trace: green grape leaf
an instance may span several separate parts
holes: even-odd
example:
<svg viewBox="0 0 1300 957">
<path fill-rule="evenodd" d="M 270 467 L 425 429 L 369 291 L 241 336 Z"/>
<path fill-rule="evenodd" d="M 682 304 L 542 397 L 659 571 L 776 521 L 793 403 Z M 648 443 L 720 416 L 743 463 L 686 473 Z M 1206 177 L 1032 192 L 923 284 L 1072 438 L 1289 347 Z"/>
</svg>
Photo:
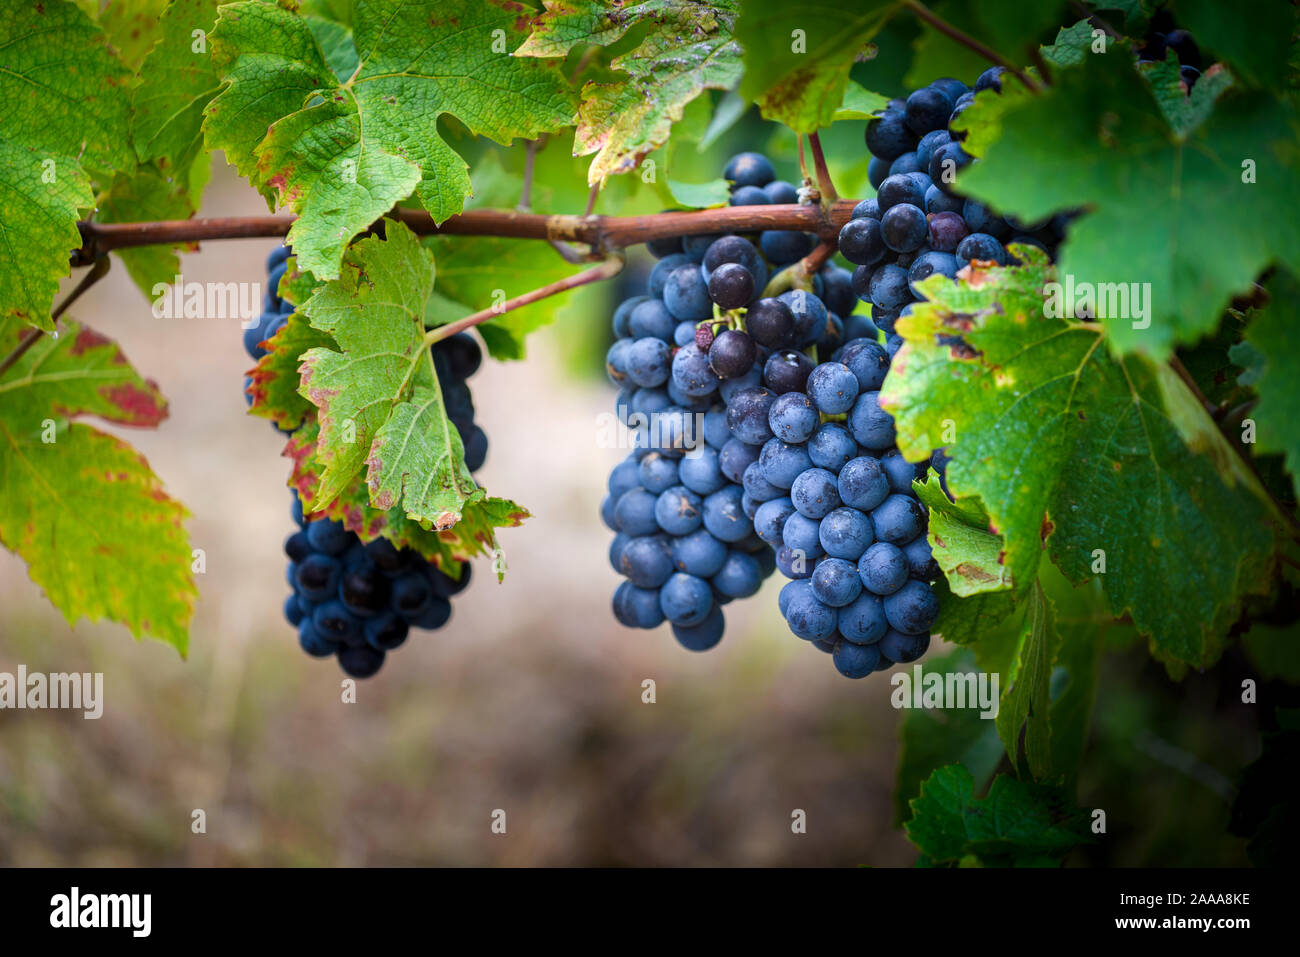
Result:
<svg viewBox="0 0 1300 957">
<path fill-rule="evenodd" d="M 123 441 L 71 419 L 91 415 L 122 426 L 155 427 L 166 415 L 166 403 L 154 384 L 140 378 L 115 343 L 68 319 L 58 337 L 43 336 L 0 376 L 0 542 L 27 562 L 30 576 L 71 624 L 82 618 L 119 621 L 136 636 L 153 636 L 186 653 L 188 624 L 197 595 L 191 572 L 191 550 L 183 524 L 188 512 L 168 496 L 142 456 Z M 0 354 L 10 355 L 27 329 L 12 318 L 0 321 Z"/>
<path fill-rule="evenodd" d="M 162 17 L 160 40 L 147 55 L 139 72 L 139 82 L 133 94 L 132 135 L 137 154 L 142 164 L 157 159 L 163 169 L 185 170 L 202 149 L 202 126 L 204 110 L 221 85 L 208 53 L 207 39 L 216 21 L 219 0 L 172 0 Z M 194 31 L 202 31 L 196 39 Z"/>
<path fill-rule="evenodd" d="M 1034 779 L 1043 780 L 1050 776 L 1052 768 L 1050 709 L 1050 686 L 1053 662 L 1060 645 L 1060 638 L 1055 628 L 1051 606 L 1040 584 L 1036 583 L 1029 593 L 1027 614 L 1019 635 L 1010 669 L 1002 675 L 1003 685 L 996 723 L 999 736 L 1014 766 L 1019 764 L 1020 739 L 1023 728 L 1025 760 Z"/>
<path fill-rule="evenodd" d="M 371 236 L 354 244 L 346 253 L 341 278 L 323 284 L 301 308 L 315 330 L 330 335 L 338 349 L 314 347 L 301 356 L 299 393 L 316 407 L 320 430 L 316 452 L 323 467 L 316 493 L 316 507 L 328 504 L 345 491 L 365 467 L 370 504 L 383 512 L 399 506 L 410 520 L 442 531 L 464 520 L 490 537 L 494 520 L 524 513 L 515 503 L 489 499 L 465 467 L 463 446 L 458 432 L 448 418 L 429 347 L 425 343 L 424 307 L 434 285 L 434 259 L 409 229 L 397 221 L 384 220 L 386 239 Z"/>
<path fill-rule="evenodd" d="M 61 278 L 70 274 L 69 257 L 82 244 L 77 225 L 79 209 L 91 206 L 94 201 L 89 179 L 73 158 L 49 155 L 0 139 L 0 318 L 17 317 L 44 330 L 52 330 L 51 305 Z"/>
<path fill-rule="evenodd" d="M 674 201 L 683 207 L 696 209 L 723 206 L 727 205 L 730 197 L 730 186 L 727 180 L 719 178 L 702 183 L 685 183 L 667 177 L 666 183 L 670 194 Z"/>
<path fill-rule="evenodd" d="M 1004 544 L 1000 536 L 990 533 L 987 513 L 977 501 L 966 499 L 954 502 L 943 493 L 936 475 L 931 469 L 930 481 L 912 483 L 916 494 L 929 511 L 928 536 L 933 556 L 943 571 L 954 594 L 963 597 L 984 592 L 1005 590 L 1013 586 L 1002 560 Z"/>
<path fill-rule="evenodd" d="M 401 507 L 381 510 L 372 507 L 366 482 L 359 476 L 338 496 L 327 504 L 319 501 L 317 494 L 322 467 L 316 455 L 319 428 L 314 416 L 310 413 L 294 432 L 283 454 L 294 462 L 289 484 L 299 495 L 306 512 L 315 512 L 315 517 L 339 521 L 365 543 L 383 536 L 399 548 L 410 548 L 454 578 L 460 578 L 461 563 L 479 555 L 499 555 L 492 529 L 519 525 L 530 515 L 527 511 L 501 499 L 487 499 L 452 529 L 438 530 L 424 527 L 409 518 Z M 503 567 L 497 566 L 498 581 L 503 577 Z"/>
<path fill-rule="evenodd" d="M 471 188 L 466 163 L 437 132 L 438 118 L 445 114 L 460 120 L 472 133 L 503 143 L 561 129 L 573 119 L 572 100 L 557 66 L 508 55 L 522 19 L 518 5 L 502 0 L 357 0 L 352 36 L 361 59 L 353 75 L 340 83 L 307 18 L 274 6 L 247 1 L 224 5 L 211 39 L 213 64 L 224 85 L 221 93 L 207 105 L 204 129 L 209 148 L 219 148 L 263 195 L 299 213 L 288 237 L 304 267 L 323 279 L 335 278 L 347 243 L 413 191 L 438 223 L 461 211 Z"/>
<path fill-rule="evenodd" d="M 622 39 L 630 30 L 638 29 L 639 45 L 612 60 L 609 67 L 628 76 L 615 82 L 589 82 L 582 88 L 573 155 L 596 154 L 588 170 L 588 185 L 603 184 L 609 176 L 634 169 L 645 156 L 667 143 L 674 124 L 682 119 L 685 107 L 707 89 L 729 90 L 741 79 L 740 48 L 731 40 L 737 0 L 722 0 L 709 4 L 677 0 L 646 0 L 614 6 L 596 0 L 545 0 L 545 11 L 533 20 L 531 34 L 514 54 L 521 57 L 564 57 L 577 45 L 607 46 Z"/>
<path fill-rule="evenodd" d="M 108 223 L 116 223 L 187 219 L 195 213 L 195 206 L 189 180 L 178 180 L 159 169 L 156 164 L 135 166 L 129 173 L 116 173 L 109 189 L 98 198 L 96 220 Z M 171 284 L 180 271 L 179 257 L 174 247 L 163 245 L 126 248 L 115 251 L 135 284 L 147 297 L 154 298 L 156 284 Z M 195 249 L 197 244 L 189 244 L 182 248 Z"/>
<path fill-rule="evenodd" d="M 1171 49 L 1165 61 L 1150 61 L 1139 63 L 1139 70 L 1151 84 L 1152 92 L 1170 126 L 1177 136 L 1184 138 L 1209 118 L 1217 100 L 1233 83 L 1231 74 L 1218 66 L 1212 67 L 1201 76 L 1189 93 L 1181 81 L 1179 60 Z"/>
<path fill-rule="evenodd" d="M 0 150 L 0 318 L 15 316 L 46 330 L 54 328 L 48 317 L 59 279 L 69 274 L 69 253 L 82 245 L 76 226 L 79 210 L 94 205 L 86 170 L 129 169 L 134 158 L 129 149 L 127 84 L 130 76 L 108 49 L 100 28 L 75 5 L 61 0 L 22 0 L 8 5 L 0 23 L 0 49 L 5 59 L 0 74 L 0 101 L 5 104 Z"/>
<path fill-rule="evenodd" d="M 976 645 L 984 641 L 988 635 L 1011 618 L 1016 609 L 1015 597 L 1012 591 L 980 592 L 964 597 L 953 594 L 946 579 L 941 579 L 936 588 L 940 598 L 940 610 L 931 632 L 952 643 L 965 646 Z"/>
<path fill-rule="evenodd" d="M 245 391 L 253 398 L 249 414 L 269 419 L 283 430 L 297 429 L 309 415 L 314 417 L 314 406 L 299 393 L 301 356 L 313 349 L 339 350 L 331 336 L 312 327 L 303 312 L 295 311 L 266 344 L 268 350 L 249 374 L 251 381 Z"/>
<path fill-rule="evenodd" d="M 1202 52 L 1208 49 L 1219 55 L 1244 80 L 1254 85 L 1282 88 L 1285 83 L 1288 57 L 1296 27 L 1296 15 L 1293 5 L 1285 0 L 1259 0 L 1244 7 L 1216 0 L 1178 0 L 1173 6 L 1179 25 L 1193 33 Z"/>
<path fill-rule="evenodd" d="M 1290 272 L 1280 271 L 1267 283 L 1271 301 L 1264 308 L 1253 311 L 1242 347 L 1232 353 L 1235 360 L 1244 361 L 1243 356 L 1254 356 L 1253 384 L 1259 396 L 1259 405 L 1250 413 L 1254 424 L 1255 453 L 1282 453 L 1291 476 L 1300 479 L 1300 358 L 1295 347 L 1295 333 L 1300 324 L 1300 284 Z"/>
<path fill-rule="evenodd" d="M 895 417 L 899 448 L 909 460 L 918 460 L 940 445 L 948 449 L 947 484 L 958 500 L 977 495 L 1005 543 L 1005 565 L 1019 591 L 1033 583 L 1044 549 L 1073 583 L 1098 576 L 1115 616 L 1129 613 L 1160 659 L 1204 668 L 1218 658 L 1245 596 L 1267 587 L 1273 537 L 1260 488 L 1192 395 L 1168 368 L 1139 356 L 1112 357 L 1098 325 L 1045 316 L 1045 291 L 1055 275 L 1038 249 L 1017 246 L 1027 265 L 1014 269 L 965 270 L 962 284 L 934 277 L 921 286 L 930 300 L 897 323 L 905 342 L 882 389 L 882 403 Z M 939 344 L 935 337 L 962 336 L 963 346 Z"/>
<path fill-rule="evenodd" d="M 888 103 L 888 98 L 880 94 L 872 92 L 852 80 L 849 79 L 841 104 L 832 117 L 834 121 L 850 119 L 867 119 L 884 110 Z"/>
<path fill-rule="evenodd" d="M 957 179 L 962 190 L 1002 211 L 1032 221 L 1060 211 L 1086 207 L 1088 211 L 1072 223 L 1060 254 L 1060 271 L 1075 287 L 1114 291 L 1095 305 L 1115 349 L 1164 358 L 1177 343 L 1194 341 L 1212 330 L 1234 294 L 1244 291 L 1268 264 L 1279 261 L 1300 272 L 1300 220 L 1276 212 L 1300 206 L 1300 154 L 1294 149 L 1298 124 L 1293 107 L 1262 93 L 1233 90 L 1224 95 L 1212 116 L 1183 138 L 1169 127 L 1149 86 L 1133 67 L 1129 48 L 1113 43 L 1108 53 L 1088 56 L 1080 67 L 1061 71 L 1056 84 L 1040 96 L 1024 99 L 1001 114 L 1001 137 Z M 1024 176 L 1025 169 L 1051 169 L 1051 176 Z M 984 108 L 978 100 L 968 112 Z"/>
<path fill-rule="evenodd" d="M 904 5 L 893 0 L 865 0 L 857 3 L 813 2 L 794 5 L 778 0 L 746 0 L 735 28 L 737 39 L 744 50 L 744 75 L 738 90 L 743 97 L 757 102 L 765 118 L 787 125 L 797 132 L 809 133 L 830 125 L 843 105 L 849 86 L 849 71 L 868 43 Z"/>
<path fill-rule="evenodd" d="M 169 0 L 110 0 L 97 17 L 112 48 L 116 51 L 120 60 L 133 72 L 137 72 L 150 50 L 158 40 L 161 30 L 161 21 Z M 81 5 L 92 18 L 101 6 L 100 0 L 82 0 Z"/>
<path fill-rule="evenodd" d="M 627 74 L 629 79 L 611 83 L 589 82 L 582 87 L 573 152 L 576 156 L 595 154 L 587 172 L 589 185 L 603 184 L 609 176 L 633 170 L 645 156 L 667 143 L 675 123 L 682 119 L 686 106 L 708 89 L 730 89 L 741 79 L 742 71 L 739 46 L 731 39 L 730 26 L 733 15 L 728 6 L 709 7 L 693 6 L 681 9 L 681 19 L 671 19 L 649 32 L 639 46 L 611 61 L 611 68 Z"/>
<path fill-rule="evenodd" d="M 1094 27 L 1086 20 L 1081 20 L 1070 26 L 1060 28 L 1053 44 L 1040 47 L 1040 54 L 1048 62 L 1059 67 L 1070 67 L 1080 65 L 1093 49 L 1095 43 L 1110 44 L 1111 38 L 1100 40 L 1094 36 Z"/>
<path fill-rule="evenodd" d="M 970 771 L 958 764 L 937 769 L 921 786 L 920 795 L 910 803 L 914 815 L 904 827 L 910 840 L 919 848 L 928 864 L 954 864 L 973 854 L 984 866 L 1056 866 L 1071 849 L 1092 841 L 1086 812 L 1074 805 L 1060 788 L 1022 782 L 1002 774 L 994 779 L 985 799 L 974 798 L 974 779 Z"/>
<path fill-rule="evenodd" d="M 977 790 L 981 790 L 992 777 L 1003 756 L 1003 751 L 994 720 L 980 716 L 984 713 L 978 708 L 911 708 L 906 710 L 900 728 L 900 749 L 894 796 L 895 823 L 900 826 L 910 817 L 909 803 L 918 796 L 922 782 L 936 769 L 946 764 L 959 763 L 971 770 Z M 978 671 L 974 656 L 967 650 L 959 649 L 939 657 L 926 657 L 924 667 L 924 674 L 970 674 Z"/>
</svg>

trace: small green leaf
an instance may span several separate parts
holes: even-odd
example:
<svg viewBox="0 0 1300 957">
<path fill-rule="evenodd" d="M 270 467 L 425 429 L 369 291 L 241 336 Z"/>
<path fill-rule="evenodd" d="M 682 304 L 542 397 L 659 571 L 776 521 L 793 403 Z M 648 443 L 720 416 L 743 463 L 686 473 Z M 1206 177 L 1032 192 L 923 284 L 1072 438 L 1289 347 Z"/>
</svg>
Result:
<svg viewBox="0 0 1300 957">
<path fill-rule="evenodd" d="M 110 619 L 126 625 L 135 636 L 155 636 L 186 654 L 188 625 L 197 595 L 191 572 L 191 550 L 183 524 L 187 514 L 183 506 L 167 496 L 143 457 L 123 441 L 70 419 L 88 414 L 123 426 L 154 427 L 166 416 L 166 404 L 155 385 L 140 378 L 113 342 L 67 319 L 58 338 L 44 336 L 0 377 L 0 542 L 27 562 L 32 579 L 69 621 Z M 20 321 L 0 319 L 0 354 L 9 355 L 26 331 Z"/>
<path fill-rule="evenodd" d="M 882 95 L 868 90 L 852 80 L 849 80 L 841 104 L 832 117 L 836 121 L 850 119 L 868 119 L 883 110 L 888 105 L 889 99 Z"/>
<path fill-rule="evenodd" d="M 908 837 L 931 863 L 953 864 L 972 854 L 985 866 L 1056 866 L 1071 849 L 1092 841 L 1086 813 L 1071 803 L 1061 788 L 1025 783 L 1003 775 L 995 778 L 985 799 L 974 798 L 974 779 L 968 770 L 958 764 L 937 769 L 921 786 L 920 796 L 910 803 L 914 814 L 905 826 Z"/>
<path fill-rule="evenodd" d="M 929 512 L 928 536 L 934 557 L 943 571 L 954 594 L 964 597 L 980 593 L 1010 589 L 1013 583 L 1002 561 L 1004 546 L 1002 538 L 989 532 L 988 516 L 977 500 L 964 499 L 954 503 L 943 493 L 936 473 L 931 470 L 930 480 L 924 483 L 914 482 L 914 490 Z"/>
<path fill-rule="evenodd" d="M 1089 54 L 1096 39 L 1093 25 L 1087 20 L 1081 20 L 1070 26 L 1060 28 L 1053 44 L 1044 46 L 1040 50 L 1042 57 L 1051 64 L 1060 67 L 1070 67 L 1080 65 Z M 1105 43 L 1110 44 L 1110 38 L 1106 38 Z"/>
<path fill-rule="evenodd" d="M 744 50 L 744 72 L 739 94 L 758 103 L 765 118 L 785 124 L 797 132 L 808 133 L 831 124 L 845 101 L 850 69 L 867 44 L 904 5 L 894 0 L 860 0 L 856 3 L 810 2 L 793 5 L 782 0 L 746 0 L 736 27 L 736 37 Z"/>
<path fill-rule="evenodd" d="M 724 179 L 717 179 L 698 184 L 684 183 L 668 178 L 667 183 L 670 193 L 675 201 L 683 207 L 692 208 L 707 208 L 727 205 L 730 195 L 730 184 Z"/>
<path fill-rule="evenodd" d="M 1201 76 L 1189 93 L 1181 80 L 1180 65 L 1175 53 L 1170 49 L 1165 60 L 1159 62 L 1151 61 L 1139 63 L 1139 69 L 1150 83 L 1152 91 L 1167 121 L 1177 136 L 1184 138 L 1209 118 L 1220 95 L 1232 86 L 1232 75 L 1220 67 L 1213 67 Z"/>
</svg>

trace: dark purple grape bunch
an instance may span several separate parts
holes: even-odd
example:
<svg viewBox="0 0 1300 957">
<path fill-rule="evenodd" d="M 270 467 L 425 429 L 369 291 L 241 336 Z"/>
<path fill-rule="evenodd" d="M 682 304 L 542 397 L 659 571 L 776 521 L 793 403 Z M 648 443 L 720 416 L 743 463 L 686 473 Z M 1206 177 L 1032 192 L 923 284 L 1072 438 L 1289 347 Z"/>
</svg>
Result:
<svg viewBox="0 0 1300 957">
<path fill-rule="evenodd" d="M 451 578 L 410 549 L 398 549 L 384 537 L 364 543 L 339 522 L 321 518 L 306 522 L 297 492 L 293 494 L 292 514 L 299 527 L 284 543 L 289 562 L 287 576 L 292 592 L 283 606 L 286 620 L 298 629 L 299 645 L 311 657 L 336 657 L 344 673 L 357 678 L 371 677 L 381 668 L 387 653 L 405 643 L 411 629 L 437 630 L 445 625 L 451 616 L 450 598 L 465 588 L 471 578 L 471 565 L 462 562 L 460 578 Z"/>
<path fill-rule="evenodd" d="M 866 144 L 872 155 L 867 172 L 877 195 L 858 204 L 839 236 L 839 253 L 856 266 L 851 279 L 853 292 L 861 301 L 870 303 L 873 323 L 887 334 L 886 346 L 892 357 L 903 341 L 893 333 L 896 319 L 910 312 L 912 303 L 922 299 L 916 284 L 936 273 L 955 280 L 958 270 L 975 260 L 1005 265 L 1017 262 L 1006 246 L 1017 243 L 1037 246 L 1053 257 L 1069 218 L 1064 214 L 1035 223 L 1005 217 L 959 192 L 957 173 L 976 160 L 961 147 L 965 134 L 952 128 L 952 122 L 981 94 L 1000 95 L 1004 68 L 994 67 L 982 74 L 972 88 L 954 79 L 942 78 L 900 100 L 892 100 L 885 111 L 866 125 Z"/>
<path fill-rule="evenodd" d="M 293 492 L 292 513 L 298 528 L 286 541 L 287 578 L 292 591 L 284 605 L 284 617 L 298 629 L 300 647 L 314 657 L 336 656 L 344 672 L 359 679 L 377 673 L 387 652 L 403 644 L 412 628 L 435 630 L 445 625 L 451 614 L 450 598 L 469 583 L 471 567 L 463 562 L 459 578 L 451 578 L 410 549 L 399 550 L 383 537 L 366 543 L 336 520 L 322 519 L 306 521 L 298 494 Z M 485 462 L 488 444 L 485 432 L 474 421 L 474 407 L 467 379 L 479 369 L 483 357 L 477 342 L 464 332 L 435 343 L 431 353 L 447 412 L 462 441 L 465 465 L 473 472 Z M 257 360 L 267 353 L 261 344 L 281 329 L 295 308 L 276 292 L 292 251 L 282 245 L 267 257 L 268 285 L 263 314 L 257 325 L 245 331 L 244 343 L 250 357 Z"/>
</svg>

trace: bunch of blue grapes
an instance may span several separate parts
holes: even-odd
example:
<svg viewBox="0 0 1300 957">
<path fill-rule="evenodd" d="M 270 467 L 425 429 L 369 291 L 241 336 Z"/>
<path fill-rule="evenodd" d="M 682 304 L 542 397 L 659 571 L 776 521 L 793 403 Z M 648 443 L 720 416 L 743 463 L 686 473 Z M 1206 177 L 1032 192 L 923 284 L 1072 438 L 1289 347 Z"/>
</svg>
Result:
<svg viewBox="0 0 1300 957">
<path fill-rule="evenodd" d="M 652 628 L 668 621 L 678 642 L 690 650 L 708 650 L 721 640 L 725 626 L 722 605 L 754 594 L 775 569 L 775 554 L 753 530 L 757 503 L 746 494 L 745 473 L 756 460 L 756 450 L 733 432 L 726 409 L 734 394 L 758 382 L 768 351 L 746 330 L 745 317 L 758 302 L 771 276 L 810 253 L 816 238 L 803 232 L 770 230 L 757 235 L 705 235 L 651 240 L 646 247 L 659 260 L 649 275 L 646 292 L 620 303 L 613 316 L 614 343 L 607 354 L 607 374 L 621 390 L 616 405 L 619 417 L 632 431 L 634 451 L 612 471 L 601 511 L 605 523 L 616 533 L 609 552 L 612 566 L 627 579 L 614 592 L 614 617 L 627 627 Z M 735 156 L 724 173 L 732 183 L 732 205 L 797 203 L 796 186 L 777 179 L 770 161 L 757 153 Z M 830 264 L 815 277 L 815 284 L 847 315 L 855 305 L 848 271 Z M 824 320 L 816 338 L 810 326 L 799 328 L 799 339 L 838 340 L 844 333 L 844 321 L 835 316 L 833 328 Z M 791 291 L 779 300 L 791 323 L 809 318 L 799 305 L 808 294 Z"/>
<path fill-rule="evenodd" d="M 1053 255 L 1070 218 L 1067 213 L 1034 223 L 1001 216 L 985 205 L 959 194 L 955 174 L 975 161 L 961 146 L 966 135 L 951 125 L 985 89 L 1000 96 L 1003 67 L 994 67 L 982 74 L 972 88 L 956 79 L 941 78 L 901 99 L 892 100 L 880 116 L 869 122 L 864 139 L 871 154 L 867 174 L 878 195 L 860 202 L 839 235 L 839 253 L 856 266 L 852 276 L 852 289 L 860 300 L 870 303 L 873 323 L 887 334 L 887 347 L 892 357 L 902 342 L 893 332 L 897 318 L 910 313 L 912 303 L 922 298 L 916 284 L 936 273 L 952 279 L 972 260 L 1003 266 L 1017 261 L 1007 247 L 1017 243 L 1037 246 Z"/>
<path fill-rule="evenodd" d="M 345 674 L 362 679 L 378 672 L 388 652 L 402 645 L 413 628 L 437 630 L 447 623 L 451 614 L 450 598 L 469 585 L 471 565 L 462 562 L 460 578 L 451 578 L 411 549 L 399 549 L 382 537 L 366 543 L 336 520 L 306 518 L 297 491 L 292 493 L 292 517 L 299 528 L 286 539 L 287 579 L 292 592 L 285 600 L 284 617 L 297 629 L 300 647 L 313 658 L 335 656 Z M 462 333 L 435 343 L 432 355 L 448 414 L 463 442 L 466 466 L 473 472 L 483 464 L 487 453 L 487 435 L 474 422 L 474 408 L 467 380 L 481 366 L 482 354 L 474 338 Z M 258 359 L 266 353 L 264 343 L 283 327 L 294 307 L 276 293 L 291 251 L 283 245 L 267 258 L 268 288 L 259 322 L 244 333 L 244 345 L 251 358 Z"/>
</svg>

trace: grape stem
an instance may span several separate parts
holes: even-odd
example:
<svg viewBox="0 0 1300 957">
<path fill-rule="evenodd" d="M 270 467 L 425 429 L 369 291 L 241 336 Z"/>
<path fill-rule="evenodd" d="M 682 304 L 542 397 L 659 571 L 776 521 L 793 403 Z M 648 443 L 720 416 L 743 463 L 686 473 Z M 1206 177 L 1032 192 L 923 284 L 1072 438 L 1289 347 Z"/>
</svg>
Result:
<svg viewBox="0 0 1300 957">
<path fill-rule="evenodd" d="M 56 326 L 61 317 L 74 302 L 109 271 L 110 261 L 105 255 L 93 260 L 91 268 L 70 293 L 51 313 L 51 320 Z M 14 350 L 0 362 L 0 376 L 5 373 L 29 351 L 44 334 L 41 329 L 28 329 Z"/>
<path fill-rule="evenodd" d="M 820 142 L 818 134 L 812 132 L 808 138 L 813 156 L 818 185 L 823 205 L 833 204 L 839 197 L 831 179 Z"/>
<path fill-rule="evenodd" d="M 474 326 L 536 301 L 594 282 L 611 278 L 622 270 L 626 259 L 621 252 L 613 252 L 598 264 L 583 271 L 556 281 L 450 323 L 428 331 L 424 338 L 424 346 L 428 347 L 441 340 L 445 339 Z"/>
<path fill-rule="evenodd" d="M 941 33 L 994 64 L 1006 68 L 1032 92 L 1040 92 L 1041 86 L 999 53 L 959 29 L 932 11 L 918 0 L 904 0 L 904 5 L 920 19 Z"/>
</svg>

